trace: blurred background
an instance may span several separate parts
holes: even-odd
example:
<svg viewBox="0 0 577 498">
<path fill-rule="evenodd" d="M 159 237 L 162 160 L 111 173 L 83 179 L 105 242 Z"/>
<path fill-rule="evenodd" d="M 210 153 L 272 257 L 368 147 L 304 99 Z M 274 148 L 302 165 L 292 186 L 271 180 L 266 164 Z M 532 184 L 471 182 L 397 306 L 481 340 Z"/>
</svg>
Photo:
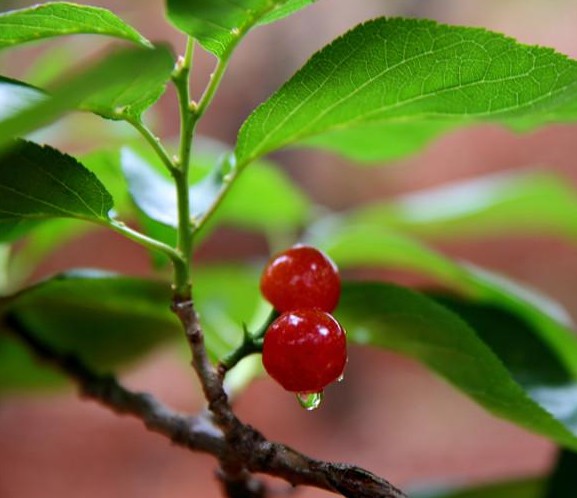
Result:
<svg viewBox="0 0 577 498">
<path fill-rule="evenodd" d="M 446 483 L 468 484 L 545 472 L 555 453 L 551 443 L 491 416 L 421 366 L 393 353 L 352 347 L 346 381 L 328 389 L 322 408 L 312 413 L 303 411 L 291 396 L 267 379 L 256 380 L 235 402 L 240 417 L 274 438 L 315 457 L 358 464 L 407 489 Z M 93 403 L 79 400 L 72 388 L 68 392 L 35 396 L 16 395 L 0 400 L 0 498 L 65 497 L 131 497 L 221 496 L 214 481 L 215 461 L 210 457 L 189 453 L 144 430 L 138 421 L 115 415 Z M 428 17 L 446 23 L 479 26 L 505 33 L 525 43 L 546 45 L 577 59 L 577 3 L 571 0 L 322 0 L 276 25 L 262 27 L 250 34 L 238 50 L 210 113 L 204 119 L 200 132 L 233 145 L 238 129 L 251 110 L 288 79 L 314 52 L 361 21 L 380 16 Z M 541 168 L 559 175 L 572 187 L 577 180 L 577 126 L 554 126 L 523 135 L 488 125 L 451 133 L 431 144 L 414 157 L 376 166 L 359 166 L 322 152 L 286 151 L 274 157 L 316 204 L 338 211 L 363 203 L 487 174 Z M 561 237 L 503 233 L 488 237 L 456 237 L 449 241 L 429 242 L 445 254 L 487 267 L 529 284 L 558 300 L 577 319 L 577 295 L 574 284 L 577 267 L 575 244 Z M 93 230 L 45 258 L 30 279 L 35 280 L 70 267 L 97 267 L 135 275 L 150 275 L 148 256 L 137 247 L 115 235 Z M 171 348 L 158 351 L 121 377 L 131 388 L 150 391 L 180 411 L 196 411 L 203 405 L 187 361 Z M 1 73 L 15 78 L 49 80 L 51 67 L 81 60 L 105 48 L 104 42 L 86 35 L 0 54 Z M 185 39 L 166 23 L 161 0 L 119 1 L 79 2 L 108 7 L 153 41 L 166 41 L 181 53 Z M 96 145 L 87 139 L 113 141 L 132 133 L 121 125 L 97 123 L 94 117 L 74 115 L 43 133 L 43 140 L 72 152 L 85 152 Z M 198 257 L 206 261 L 234 261 L 267 257 L 267 244 L 257 235 L 237 230 L 219 230 L 203 247 Z M 177 133 L 178 115 L 171 88 L 147 118 L 166 139 Z M 195 72 L 208 77 L 215 60 L 198 50 Z M 382 271 L 377 276 L 404 283 L 416 281 L 411 275 Z M 37 3 L 3 0 L 0 12 Z M 302 488 L 296 493 L 303 498 L 330 496 L 325 492 Z M 53 62 L 31 74 L 31 62 L 47 57 Z M 195 91 L 201 89 L 204 81 L 195 81 Z"/>
</svg>

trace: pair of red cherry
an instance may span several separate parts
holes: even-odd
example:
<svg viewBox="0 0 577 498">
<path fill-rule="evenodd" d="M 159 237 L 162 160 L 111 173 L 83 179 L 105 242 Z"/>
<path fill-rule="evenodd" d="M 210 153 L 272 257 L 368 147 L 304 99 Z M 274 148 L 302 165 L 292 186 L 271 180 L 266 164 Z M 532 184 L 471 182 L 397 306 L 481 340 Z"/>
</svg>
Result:
<svg viewBox="0 0 577 498">
<path fill-rule="evenodd" d="M 281 315 L 268 328 L 264 337 L 262 360 L 266 371 L 287 390 L 305 395 L 322 392 L 325 387 L 342 376 L 347 357 L 345 331 L 330 313 L 337 307 L 340 295 L 340 279 L 337 267 L 325 254 L 313 247 L 298 245 L 274 256 L 267 264 L 263 272 L 260 284 L 262 294 Z"/>
</svg>

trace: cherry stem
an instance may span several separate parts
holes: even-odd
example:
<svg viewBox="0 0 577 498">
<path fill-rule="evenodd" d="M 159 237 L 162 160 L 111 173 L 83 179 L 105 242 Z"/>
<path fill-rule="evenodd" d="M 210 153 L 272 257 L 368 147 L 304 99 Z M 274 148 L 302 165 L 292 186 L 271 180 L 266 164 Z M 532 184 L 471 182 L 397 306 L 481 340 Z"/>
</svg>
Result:
<svg viewBox="0 0 577 498">
<path fill-rule="evenodd" d="M 245 324 L 243 324 L 243 338 L 242 342 L 237 348 L 226 355 L 219 361 L 217 368 L 220 377 L 223 379 L 227 372 L 239 363 L 244 358 L 253 354 L 262 352 L 262 349 L 264 336 L 268 328 L 275 319 L 279 317 L 279 313 L 273 309 L 263 324 L 256 332 L 252 333 L 248 330 Z"/>
</svg>

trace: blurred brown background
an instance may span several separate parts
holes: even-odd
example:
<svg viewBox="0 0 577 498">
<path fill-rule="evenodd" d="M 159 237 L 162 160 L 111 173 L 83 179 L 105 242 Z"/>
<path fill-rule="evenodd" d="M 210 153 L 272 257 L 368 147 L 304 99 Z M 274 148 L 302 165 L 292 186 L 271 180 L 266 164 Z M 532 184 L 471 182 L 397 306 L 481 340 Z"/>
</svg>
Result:
<svg viewBox="0 0 577 498">
<path fill-rule="evenodd" d="M 280 440 L 316 457 L 359 464 L 405 487 L 448 481 L 466 483 L 536 473 L 548 468 L 554 449 L 549 442 L 495 419 L 417 364 L 390 353 L 353 348 L 345 382 L 328 390 L 323 408 L 310 414 L 300 409 L 294 399 L 267 379 L 257 381 L 236 401 L 240 416 L 274 439 Z M 0 401 L 0 498 L 65 497 L 134 497 L 220 496 L 213 478 L 214 460 L 169 446 L 163 438 L 147 433 L 137 421 L 116 416 L 93 403 L 80 401 L 72 390 L 68 393 L 37 398 L 15 397 Z M 204 121 L 201 132 L 233 144 L 238 127 L 253 108 L 299 68 L 313 52 L 360 21 L 379 16 L 400 15 L 427 17 L 455 24 L 482 26 L 509 34 L 524 42 L 549 46 L 577 58 L 577 3 L 571 0 L 320 0 L 317 4 L 280 23 L 254 31 L 241 46 L 209 116 Z M 335 209 L 480 174 L 538 166 L 557 172 L 573 185 L 577 179 L 577 126 L 557 126 L 520 136 L 496 127 L 488 126 L 452 133 L 433 144 L 417 156 L 379 168 L 361 168 L 322 153 L 286 152 L 277 157 L 315 201 Z M 577 294 L 574 290 L 577 261 L 575 247 L 563 240 L 526 235 L 451 242 L 438 247 L 446 254 L 475 262 L 531 284 L 563 303 L 577 318 Z M 96 266 L 136 274 L 148 274 L 147 256 L 129 242 L 96 231 L 45 261 L 36 278 L 70 266 Z M 178 409 L 194 411 L 202 404 L 188 365 L 170 350 L 156 352 L 145 364 L 123 377 L 130 387 L 151 391 Z M 139 28 L 151 40 L 167 40 L 179 51 L 183 46 L 183 37 L 171 30 L 162 15 L 162 1 L 115 1 L 81 2 L 107 6 Z M 264 255 L 264 244 L 250 235 L 236 232 L 221 235 L 210 247 L 210 258 L 222 259 Z M 177 131 L 176 105 L 171 92 L 162 100 L 162 110 L 154 118 L 167 138 Z M 198 52 L 196 60 L 198 74 L 209 74 L 213 59 Z M 3 62 L 15 75 L 23 71 L 25 60 L 7 57 Z M 312 489 L 299 489 L 298 496 L 310 498 L 329 494 Z M 34 2 L 3 1 L 0 10 L 28 5 Z M 55 138 L 71 149 L 87 147 L 59 136 Z M 88 48 L 94 39 L 76 37 L 79 49 Z"/>
</svg>

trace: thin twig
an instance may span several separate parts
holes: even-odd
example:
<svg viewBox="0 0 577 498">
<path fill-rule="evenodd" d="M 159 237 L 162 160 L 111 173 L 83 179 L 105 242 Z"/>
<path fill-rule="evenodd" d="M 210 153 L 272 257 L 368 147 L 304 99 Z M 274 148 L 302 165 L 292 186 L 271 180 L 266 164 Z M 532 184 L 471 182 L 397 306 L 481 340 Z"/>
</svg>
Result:
<svg viewBox="0 0 577 498">
<path fill-rule="evenodd" d="M 140 419 L 149 430 L 166 436 L 176 444 L 193 450 L 217 455 L 224 451 L 224 439 L 221 431 L 217 428 L 204 416 L 186 416 L 175 412 L 163 405 L 148 393 L 133 392 L 123 387 L 114 376 L 96 373 L 76 356 L 56 351 L 46 342 L 40 339 L 25 326 L 18 317 L 8 314 L 4 320 L 7 330 L 11 331 L 19 339 L 41 360 L 51 364 L 77 384 L 82 397 L 98 401 L 120 415 L 128 414 Z"/>
<path fill-rule="evenodd" d="M 266 320 L 258 330 L 251 332 L 243 325 L 243 338 L 241 343 L 237 348 L 221 358 L 217 366 L 218 374 L 221 380 L 225 377 L 226 373 L 239 363 L 243 359 L 252 354 L 257 353 L 262 351 L 264 335 L 271 324 L 280 315 L 277 311 L 273 309 Z"/>
<path fill-rule="evenodd" d="M 123 118 L 137 130 L 152 148 L 156 154 L 161 160 L 163 164 L 170 173 L 174 170 L 175 166 L 167 150 L 166 150 L 159 137 L 155 135 L 152 131 L 140 118 L 135 118 L 127 115 Z"/>
</svg>

